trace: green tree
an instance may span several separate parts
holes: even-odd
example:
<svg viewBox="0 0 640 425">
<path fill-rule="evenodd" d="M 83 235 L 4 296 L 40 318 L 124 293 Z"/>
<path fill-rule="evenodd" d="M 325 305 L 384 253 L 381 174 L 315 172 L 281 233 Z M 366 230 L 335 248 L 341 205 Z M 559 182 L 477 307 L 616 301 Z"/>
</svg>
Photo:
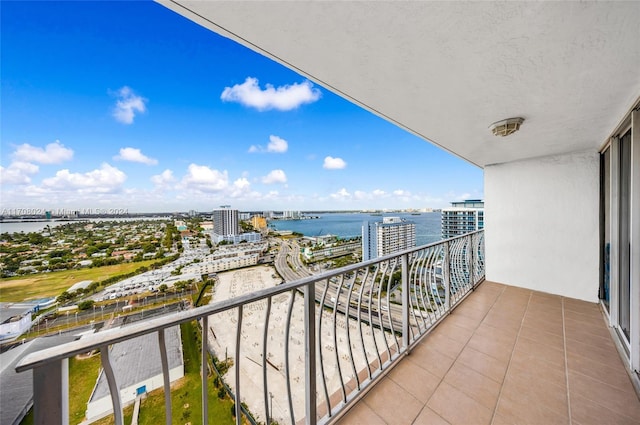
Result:
<svg viewBox="0 0 640 425">
<path fill-rule="evenodd" d="M 78 309 L 82 311 L 87 310 L 92 308 L 94 304 L 94 301 L 92 300 L 84 300 L 78 304 Z"/>
</svg>

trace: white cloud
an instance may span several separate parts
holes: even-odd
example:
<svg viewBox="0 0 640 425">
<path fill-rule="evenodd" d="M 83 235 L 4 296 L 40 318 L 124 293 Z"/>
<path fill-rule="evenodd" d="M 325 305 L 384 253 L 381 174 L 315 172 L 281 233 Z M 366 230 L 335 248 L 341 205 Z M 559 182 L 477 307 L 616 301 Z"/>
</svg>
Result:
<svg viewBox="0 0 640 425">
<path fill-rule="evenodd" d="M 5 184 L 29 184 L 31 181 L 30 175 L 36 174 L 40 169 L 37 165 L 26 162 L 14 161 L 7 168 L 0 166 L 0 183 Z"/>
<path fill-rule="evenodd" d="M 375 197 L 382 197 L 386 196 L 386 192 L 384 190 L 376 189 L 371 193 Z"/>
<path fill-rule="evenodd" d="M 324 158 L 323 168 L 328 169 L 343 169 L 345 168 L 347 164 L 344 160 L 340 158 L 336 158 L 329 156 L 328 156 Z"/>
<path fill-rule="evenodd" d="M 136 113 L 144 113 L 146 110 L 146 104 L 147 100 L 135 94 L 131 88 L 124 86 L 117 91 L 116 94 L 117 100 L 116 105 L 113 111 L 113 117 L 119 122 L 125 124 L 132 124 L 134 120 Z"/>
<path fill-rule="evenodd" d="M 267 151 L 277 153 L 285 153 L 288 149 L 288 142 L 280 137 L 273 135 L 269 136 L 270 141 L 267 147 Z"/>
<path fill-rule="evenodd" d="M 351 199 L 351 194 L 345 189 L 347 188 L 342 188 L 337 192 L 329 195 L 332 199 L 341 200 Z"/>
<path fill-rule="evenodd" d="M 369 198 L 369 196 L 366 192 L 358 190 L 357 189 L 354 193 L 354 199 L 359 200 L 364 200 Z"/>
<path fill-rule="evenodd" d="M 42 181 L 43 188 L 64 191 L 71 191 L 103 193 L 110 193 L 118 190 L 127 178 L 126 174 L 120 170 L 104 162 L 100 168 L 86 173 L 72 173 L 67 169 L 59 170 L 54 177 L 47 178 Z"/>
<path fill-rule="evenodd" d="M 286 183 L 287 179 L 286 175 L 284 171 L 280 169 L 275 169 L 268 173 L 266 176 L 262 177 L 262 183 L 267 184 L 282 183 Z"/>
<path fill-rule="evenodd" d="M 148 165 L 155 165 L 158 163 L 157 159 L 152 158 L 148 157 L 142 153 L 140 149 L 128 147 L 120 148 L 119 155 L 113 157 L 114 160 L 118 160 L 134 162 L 142 163 Z"/>
<path fill-rule="evenodd" d="M 229 195 L 234 198 L 237 198 L 242 196 L 249 192 L 250 188 L 250 183 L 246 178 L 242 177 L 233 182 Z"/>
<path fill-rule="evenodd" d="M 165 169 L 161 174 L 155 175 L 151 177 L 151 181 L 157 186 L 159 186 L 163 187 L 169 185 L 174 182 L 175 182 L 175 178 L 172 171 L 169 169 Z"/>
<path fill-rule="evenodd" d="M 277 153 L 285 153 L 288 149 L 288 143 L 286 140 L 274 135 L 269 135 L 269 142 L 265 150 L 264 146 L 256 145 L 252 145 L 247 152 L 252 153 L 264 152 Z"/>
<path fill-rule="evenodd" d="M 315 102 L 321 97 L 321 91 L 313 86 L 311 82 L 307 80 L 301 83 L 296 83 L 275 88 L 272 84 L 266 84 L 265 89 L 260 88 L 258 78 L 247 77 L 243 84 L 237 84 L 232 87 L 225 87 L 221 95 L 221 100 L 231 102 L 236 102 L 248 107 L 251 107 L 261 111 L 273 109 L 284 111 L 292 110 L 297 108 L 303 104 Z"/>
<path fill-rule="evenodd" d="M 45 146 L 45 148 L 36 147 L 26 143 L 18 146 L 13 154 L 13 158 L 17 161 L 26 162 L 34 162 L 44 164 L 54 164 L 63 162 L 72 159 L 73 155 L 73 150 L 65 147 L 61 144 L 59 140 L 56 141 Z"/>
<path fill-rule="evenodd" d="M 215 169 L 212 169 L 207 166 L 203 166 L 191 163 L 188 168 L 187 174 L 182 178 L 182 185 L 189 189 L 193 189 L 204 192 L 218 192 L 227 189 L 229 184 L 228 178 L 228 174 L 226 170 L 221 172 Z"/>
</svg>

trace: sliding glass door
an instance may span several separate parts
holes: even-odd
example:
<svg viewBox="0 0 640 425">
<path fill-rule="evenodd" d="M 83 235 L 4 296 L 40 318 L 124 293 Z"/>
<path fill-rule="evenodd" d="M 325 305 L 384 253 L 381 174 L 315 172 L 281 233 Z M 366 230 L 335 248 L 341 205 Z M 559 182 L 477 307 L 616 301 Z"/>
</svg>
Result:
<svg viewBox="0 0 640 425">
<path fill-rule="evenodd" d="M 632 159 L 631 154 L 631 128 L 619 139 L 619 213 L 618 224 L 619 222 L 618 246 L 619 257 L 618 272 L 619 291 L 618 300 L 618 322 L 620 330 L 628 342 L 630 342 L 630 315 L 631 307 L 630 303 L 631 285 L 631 192 L 632 185 L 631 176 Z"/>
<path fill-rule="evenodd" d="M 600 161 L 600 213 L 600 283 L 599 294 L 602 305 L 609 315 L 609 324 L 615 331 L 619 345 L 626 353 L 631 369 L 640 374 L 640 137 L 640 103 L 625 119 L 601 152 Z"/>
</svg>

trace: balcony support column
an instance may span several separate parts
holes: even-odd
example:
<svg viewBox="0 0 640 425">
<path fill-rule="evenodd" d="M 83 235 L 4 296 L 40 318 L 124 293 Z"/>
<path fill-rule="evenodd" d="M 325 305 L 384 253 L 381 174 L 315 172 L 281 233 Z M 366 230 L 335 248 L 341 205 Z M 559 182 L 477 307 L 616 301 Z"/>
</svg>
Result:
<svg viewBox="0 0 640 425">
<path fill-rule="evenodd" d="M 409 342 L 409 323 L 410 319 L 409 308 L 409 298 L 410 294 L 408 270 L 409 267 L 408 254 L 404 254 L 401 258 L 401 277 L 402 299 L 402 350 L 408 354 Z"/>
<path fill-rule="evenodd" d="M 39 425 L 68 425 L 69 421 L 68 373 L 68 359 L 66 358 L 61 360 L 45 364 L 39 367 L 34 368 L 33 373 L 33 384 L 34 424 Z"/>
<path fill-rule="evenodd" d="M 311 282 L 304 287 L 304 317 L 305 339 L 305 422 L 307 425 L 316 424 L 317 420 L 317 413 L 316 408 L 317 404 L 316 395 L 316 341 L 315 318 L 315 283 Z"/>
</svg>

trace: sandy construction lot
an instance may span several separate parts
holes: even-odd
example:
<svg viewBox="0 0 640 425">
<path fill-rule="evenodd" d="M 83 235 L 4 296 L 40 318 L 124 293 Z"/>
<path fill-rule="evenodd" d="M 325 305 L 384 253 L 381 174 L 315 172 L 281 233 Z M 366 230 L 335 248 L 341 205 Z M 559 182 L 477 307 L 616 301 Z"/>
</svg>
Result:
<svg viewBox="0 0 640 425">
<path fill-rule="evenodd" d="M 297 292 L 291 309 L 292 292 L 273 297 L 267 328 L 267 392 L 272 394 L 274 398 L 266 397 L 273 408 L 273 419 L 281 423 L 290 422 L 292 406 L 296 423 L 304 417 L 304 345 L 303 296 Z M 361 371 L 376 358 L 374 340 L 379 350 L 386 348 L 383 334 L 379 331 L 374 332 L 365 324 L 358 325 L 354 319 L 347 320 L 342 314 L 334 315 L 330 309 L 322 309 L 320 340 L 328 393 L 330 397 L 341 389 L 341 379 L 345 384 L 355 378 L 352 357 L 356 365 L 355 369 Z M 241 397 L 259 421 L 266 421 L 264 407 L 263 358 L 263 342 L 267 308 L 267 300 L 262 300 L 243 307 L 240 350 L 240 387 Z M 256 266 L 249 268 L 221 273 L 211 301 L 219 301 L 276 285 L 282 281 L 271 266 Z M 238 320 L 238 310 L 234 309 L 209 317 L 209 344 L 219 359 L 224 359 L 225 355 L 235 359 L 235 345 Z M 288 338 L 289 372 L 293 406 L 289 405 L 286 374 L 286 342 L 287 316 L 291 315 Z M 319 403 L 325 404 L 325 393 L 322 381 L 320 362 L 317 362 L 317 394 Z M 226 382 L 235 390 L 235 377 L 233 367 L 225 377 Z M 393 344 L 392 338 L 385 333 L 389 345 Z M 351 351 L 349 347 L 347 332 L 351 335 Z M 360 328 L 363 336 L 365 351 L 360 336 Z"/>
</svg>

